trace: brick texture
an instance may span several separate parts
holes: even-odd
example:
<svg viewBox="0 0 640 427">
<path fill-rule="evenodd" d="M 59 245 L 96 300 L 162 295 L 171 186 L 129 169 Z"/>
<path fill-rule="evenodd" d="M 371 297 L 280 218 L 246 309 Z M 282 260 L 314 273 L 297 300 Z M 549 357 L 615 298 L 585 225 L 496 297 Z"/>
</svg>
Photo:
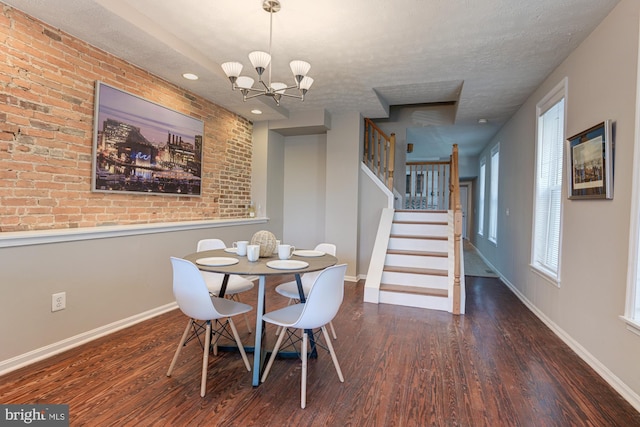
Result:
<svg viewBox="0 0 640 427">
<path fill-rule="evenodd" d="M 0 232 L 84 227 L 245 217 L 250 199 L 251 181 L 252 123 L 208 101 L 8 6 L 4 6 L 0 18 L 0 216 Z M 204 129 L 201 197 L 91 192 L 94 101 L 96 80 L 203 121 Z"/>
</svg>

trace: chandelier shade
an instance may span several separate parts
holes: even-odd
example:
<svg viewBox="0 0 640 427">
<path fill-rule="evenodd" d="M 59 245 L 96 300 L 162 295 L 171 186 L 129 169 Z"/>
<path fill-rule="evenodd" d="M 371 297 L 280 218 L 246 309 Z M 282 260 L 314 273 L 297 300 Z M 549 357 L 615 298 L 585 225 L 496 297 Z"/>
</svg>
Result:
<svg viewBox="0 0 640 427">
<path fill-rule="evenodd" d="M 297 98 L 304 102 L 304 97 L 314 81 L 311 77 L 306 76 L 312 66 L 308 62 L 300 60 L 294 60 L 289 63 L 295 82 L 290 86 L 281 82 L 271 82 L 271 50 L 273 27 L 273 13 L 278 12 L 281 8 L 279 0 L 264 0 L 262 6 L 270 15 L 269 52 L 255 51 L 249 53 L 249 59 L 258 76 L 258 87 L 253 87 L 255 80 L 250 77 L 241 75 L 243 65 L 239 62 L 226 62 L 220 65 L 232 84 L 232 90 L 240 90 L 244 101 L 260 96 L 269 96 L 279 105 L 282 97 Z M 262 79 L 264 72 L 268 70 L 268 78 L 266 82 Z M 296 90 L 298 93 L 290 93 L 289 90 Z"/>
<path fill-rule="evenodd" d="M 226 62 L 221 65 L 226 75 L 230 78 L 234 77 L 234 82 L 240 74 L 242 70 L 243 66 L 241 63 L 237 62 Z"/>
<path fill-rule="evenodd" d="M 269 66 L 271 59 L 271 55 L 268 53 L 260 51 L 253 51 L 248 55 L 251 63 L 258 73 L 259 75 Z M 261 69 L 263 71 L 257 71 Z"/>
<path fill-rule="evenodd" d="M 311 86 L 313 84 L 314 80 L 313 78 L 306 76 L 301 80 L 299 87 L 300 85 L 300 89 L 306 92 Z"/>
<path fill-rule="evenodd" d="M 275 91 L 276 93 L 281 94 L 286 90 L 287 86 L 285 83 L 279 82 L 273 82 L 272 84 L 271 82 L 271 86 Z"/>
<path fill-rule="evenodd" d="M 254 83 L 254 79 L 250 77 L 246 76 L 239 76 L 237 79 L 236 84 L 239 88 L 244 89 L 251 89 Z"/>
<path fill-rule="evenodd" d="M 303 61 L 299 60 L 295 60 L 290 62 L 290 67 L 293 73 L 297 80 L 302 80 L 303 77 L 305 77 L 309 70 L 311 66 L 308 62 Z M 299 75 L 301 77 L 298 79 Z"/>
</svg>

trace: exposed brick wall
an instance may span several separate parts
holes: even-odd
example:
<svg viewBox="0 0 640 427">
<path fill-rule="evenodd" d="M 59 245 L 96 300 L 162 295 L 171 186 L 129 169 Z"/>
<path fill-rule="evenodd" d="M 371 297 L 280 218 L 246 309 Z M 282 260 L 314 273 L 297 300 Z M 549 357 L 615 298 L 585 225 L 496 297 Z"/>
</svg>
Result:
<svg viewBox="0 0 640 427">
<path fill-rule="evenodd" d="M 0 3 L 3 10 L 0 16 L 0 217 L 0 232 L 10 231 L 86 227 L 110 224 L 128 224 L 243 217 L 250 199 L 252 123 L 228 111 L 101 50 Z M 94 101 L 96 80 L 204 121 L 205 128 L 202 171 L 202 197 L 147 195 L 91 192 Z"/>
</svg>

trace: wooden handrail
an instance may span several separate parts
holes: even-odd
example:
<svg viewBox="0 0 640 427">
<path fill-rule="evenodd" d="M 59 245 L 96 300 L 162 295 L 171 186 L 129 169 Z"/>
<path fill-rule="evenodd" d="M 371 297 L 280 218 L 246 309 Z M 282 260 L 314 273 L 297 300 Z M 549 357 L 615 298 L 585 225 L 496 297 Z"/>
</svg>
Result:
<svg viewBox="0 0 640 427">
<path fill-rule="evenodd" d="M 371 119 L 365 118 L 365 135 L 363 161 L 390 190 L 393 191 L 393 185 L 395 158 L 395 149 L 396 141 L 394 132 L 388 137 Z"/>
</svg>

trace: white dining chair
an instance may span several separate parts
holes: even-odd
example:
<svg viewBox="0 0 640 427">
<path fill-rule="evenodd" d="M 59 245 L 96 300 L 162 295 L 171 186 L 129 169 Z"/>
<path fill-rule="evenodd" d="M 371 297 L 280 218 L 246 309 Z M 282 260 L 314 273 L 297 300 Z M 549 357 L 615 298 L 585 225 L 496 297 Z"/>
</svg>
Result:
<svg viewBox="0 0 640 427">
<path fill-rule="evenodd" d="M 239 294 L 250 290 L 254 288 L 254 283 L 246 278 L 239 275 L 231 274 L 229 277 L 225 293 L 226 298 L 241 302 Z M 208 288 L 212 295 L 219 296 L 224 276 L 224 274 L 201 271 Z M 204 239 L 199 240 L 197 244 L 197 252 L 220 249 L 226 249 L 225 241 L 215 238 Z M 245 315 L 245 320 L 248 331 L 252 333 L 251 324 L 247 315 Z"/>
<path fill-rule="evenodd" d="M 288 305 L 300 302 L 300 296 L 296 281 L 291 281 L 278 285 L 275 289 L 277 293 L 290 299 Z M 316 271 L 303 274 L 301 280 L 305 297 L 305 299 L 315 280 L 322 271 Z M 329 243 L 321 243 L 316 246 L 315 250 L 334 256 L 336 255 L 336 245 Z M 333 338 L 338 339 L 332 321 L 329 324 Z M 276 335 L 280 334 L 280 328 L 277 328 Z"/>
<path fill-rule="evenodd" d="M 264 321 L 284 328 L 278 338 L 264 371 L 261 382 L 265 381 L 284 338 L 286 334 L 290 336 L 289 329 L 302 329 L 302 341 L 301 356 L 302 362 L 301 385 L 301 409 L 306 407 L 306 388 L 307 374 L 309 335 L 313 329 L 321 328 L 326 346 L 330 354 L 340 381 L 344 383 L 344 378 L 328 333 L 326 326 L 336 315 L 342 303 L 344 294 L 344 281 L 347 265 L 342 264 L 326 268 L 319 274 L 310 290 L 305 303 L 298 303 L 267 313 L 263 317 Z M 320 345 L 316 340 L 316 347 Z"/>
<path fill-rule="evenodd" d="M 201 397 L 205 396 L 209 352 L 213 345 L 214 355 L 217 354 L 217 343 L 220 337 L 234 339 L 238 347 L 247 370 L 252 371 L 245 350 L 231 316 L 247 313 L 252 310 L 251 306 L 231 300 L 211 296 L 203 278 L 195 264 L 183 259 L 171 257 L 173 272 L 173 292 L 180 310 L 190 319 L 183 334 L 166 375 L 170 378 L 182 348 L 188 341 L 190 334 L 197 334 L 202 331 L 198 321 L 206 322 L 203 353 L 201 385 Z M 227 325 L 231 328 L 232 336 L 227 329 Z M 211 336 L 215 336 L 213 343 Z"/>
</svg>

